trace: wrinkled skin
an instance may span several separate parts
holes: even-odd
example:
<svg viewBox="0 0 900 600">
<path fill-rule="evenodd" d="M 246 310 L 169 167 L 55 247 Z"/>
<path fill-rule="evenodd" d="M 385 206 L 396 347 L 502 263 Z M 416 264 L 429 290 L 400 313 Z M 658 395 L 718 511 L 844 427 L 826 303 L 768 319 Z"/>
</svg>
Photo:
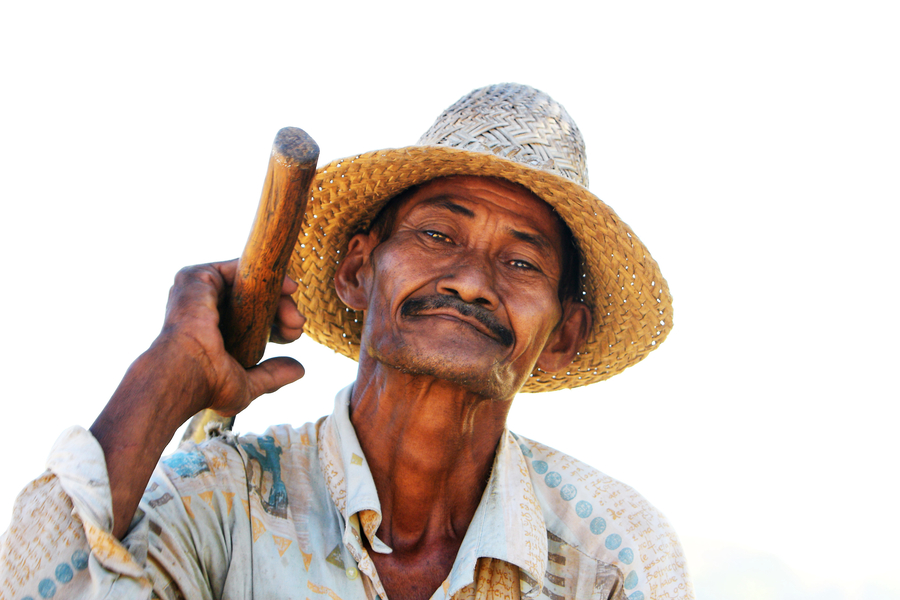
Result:
<svg viewBox="0 0 900 600">
<path fill-rule="evenodd" d="M 351 401 L 351 418 L 375 480 L 384 515 L 378 536 L 394 550 L 391 555 L 371 553 L 389 598 L 428 598 L 448 574 L 484 489 L 512 400 L 536 365 L 551 373 L 570 365 L 590 326 L 590 314 L 582 303 L 560 301 L 559 288 L 562 266 L 562 226 L 550 208 L 523 188 L 498 180 L 474 177 L 437 179 L 421 187 L 399 206 L 390 236 L 381 243 L 376 232 L 354 236 L 334 282 L 346 305 L 365 312 L 358 377 Z"/>
<path fill-rule="evenodd" d="M 474 393 L 495 399 L 511 400 L 537 364 L 551 373 L 571 362 L 572 328 L 583 325 L 590 316 L 581 304 L 561 305 L 558 295 L 562 266 L 562 225 L 550 207 L 519 186 L 504 181 L 477 177 L 454 177 L 435 180 L 419 189 L 398 211 L 391 237 L 379 244 L 375 234 L 355 236 L 335 283 L 348 305 L 366 312 L 362 340 L 361 370 L 369 369 L 369 359 L 408 373 L 438 377 L 456 383 Z M 405 309 L 413 304 L 425 304 L 412 314 Z M 567 327 L 561 327 L 566 310 Z"/>
</svg>

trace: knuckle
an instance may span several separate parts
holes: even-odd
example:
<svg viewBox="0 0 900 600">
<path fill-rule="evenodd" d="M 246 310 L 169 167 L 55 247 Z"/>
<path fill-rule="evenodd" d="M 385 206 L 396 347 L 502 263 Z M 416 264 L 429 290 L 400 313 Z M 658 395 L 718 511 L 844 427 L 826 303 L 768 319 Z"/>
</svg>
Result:
<svg viewBox="0 0 900 600">
<path fill-rule="evenodd" d="M 214 285 L 222 278 L 215 269 L 210 265 L 194 265 L 184 267 L 177 272 L 175 279 L 175 287 L 187 285 L 193 282 L 197 282 L 209 285 Z"/>
</svg>

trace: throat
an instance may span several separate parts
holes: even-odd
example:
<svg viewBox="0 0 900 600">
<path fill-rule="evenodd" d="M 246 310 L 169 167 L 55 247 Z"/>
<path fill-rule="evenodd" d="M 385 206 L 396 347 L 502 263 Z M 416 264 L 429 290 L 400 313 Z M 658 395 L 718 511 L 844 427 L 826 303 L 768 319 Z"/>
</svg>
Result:
<svg viewBox="0 0 900 600">
<path fill-rule="evenodd" d="M 388 378 L 366 377 L 361 363 L 360 373 L 351 398 L 350 417 L 374 481 L 382 511 L 382 522 L 377 532 L 378 538 L 393 549 L 390 555 L 368 550 L 390 600 L 401 598 L 429 598 L 447 578 L 488 483 L 498 444 L 503 436 L 510 403 L 467 394 L 445 381 L 416 378 L 391 369 Z"/>
<path fill-rule="evenodd" d="M 350 417 L 376 486 L 383 513 L 382 527 L 385 541 L 393 537 L 411 547 L 439 536 L 457 537 L 461 540 L 477 507 L 488 481 L 499 441 L 504 433 L 510 402 L 497 401 L 460 392 L 459 388 L 439 380 L 422 381 L 389 369 L 389 380 L 359 378 L 353 392 Z"/>
<path fill-rule="evenodd" d="M 461 544 L 461 540 L 451 544 L 446 543 L 425 545 L 414 550 L 404 550 L 396 548 L 391 554 L 381 554 L 372 551 L 366 539 L 364 542 L 389 600 L 429 600 L 448 578 Z"/>
</svg>

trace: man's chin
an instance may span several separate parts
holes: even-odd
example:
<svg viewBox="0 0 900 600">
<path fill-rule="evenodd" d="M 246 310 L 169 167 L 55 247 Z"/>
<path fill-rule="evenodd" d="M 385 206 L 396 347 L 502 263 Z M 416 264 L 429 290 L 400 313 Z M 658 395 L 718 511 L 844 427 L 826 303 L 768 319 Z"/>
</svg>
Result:
<svg viewBox="0 0 900 600">
<path fill-rule="evenodd" d="M 438 355 L 426 355 L 411 352 L 407 346 L 403 351 L 387 356 L 370 350 L 369 354 L 379 362 L 403 373 L 416 376 L 431 377 L 451 383 L 471 393 L 495 399 L 504 399 L 513 396 L 517 390 L 510 390 L 511 386 L 495 369 L 497 362 L 485 359 L 481 365 L 470 356 L 454 356 L 452 352 Z"/>
</svg>

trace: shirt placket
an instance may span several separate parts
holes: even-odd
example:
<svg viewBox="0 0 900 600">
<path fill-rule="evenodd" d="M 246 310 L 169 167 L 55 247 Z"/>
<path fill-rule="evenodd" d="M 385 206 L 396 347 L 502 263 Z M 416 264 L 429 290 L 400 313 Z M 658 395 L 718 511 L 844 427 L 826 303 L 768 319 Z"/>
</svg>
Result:
<svg viewBox="0 0 900 600">
<path fill-rule="evenodd" d="M 347 529 L 352 535 L 344 537 L 345 546 L 355 562 L 357 574 L 362 577 L 368 600 L 386 600 L 387 596 L 370 556 L 362 543 L 360 528 L 359 514 L 355 513 L 348 518 Z"/>
</svg>

